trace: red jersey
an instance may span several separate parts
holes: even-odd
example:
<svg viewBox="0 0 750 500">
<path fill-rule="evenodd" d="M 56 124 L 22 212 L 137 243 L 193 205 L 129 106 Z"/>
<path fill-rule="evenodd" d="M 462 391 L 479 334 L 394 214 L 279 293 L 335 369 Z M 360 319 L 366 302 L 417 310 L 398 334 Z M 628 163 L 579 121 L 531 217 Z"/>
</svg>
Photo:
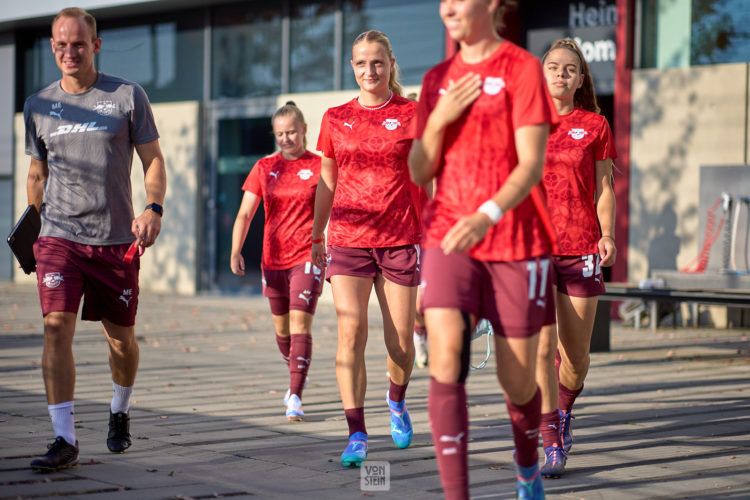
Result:
<svg viewBox="0 0 750 500">
<path fill-rule="evenodd" d="M 265 222 L 261 268 L 269 270 L 284 270 L 310 260 L 315 195 L 320 174 L 321 157 L 307 150 L 301 157 L 295 160 L 287 160 L 279 153 L 263 158 L 256 163 L 243 184 L 242 189 L 262 197 L 265 211 Z"/>
<path fill-rule="evenodd" d="M 326 157 L 335 159 L 338 170 L 337 185 L 328 229 L 327 244 L 357 248 L 383 248 L 418 243 L 421 238 L 421 225 L 418 187 L 411 182 L 407 162 L 416 129 L 416 102 L 393 94 L 391 101 L 380 109 L 363 108 L 356 99 L 340 106 L 328 109 L 323 117 L 317 147 Z"/>
<path fill-rule="evenodd" d="M 544 171 L 543 182 L 547 195 L 549 211 L 557 235 L 560 255 L 584 255 L 598 253 L 598 242 L 601 236 L 595 206 L 596 183 L 595 172 L 595 161 L 617 157 L 613 137 L 608 122 L 603 116 L 576 107 L 571 113 L 561 116 L 559 125 L 548 140 Z"/>
<path fill-rule="evenodd" d="M 461 217 L 474 213 L 481 204 L 496 194 L 518 162 L 514 133 L 519 127 L 547 123 L 553 125 L 558 121 L 556 110 L 547 90 L 540 63 L 534 56 L 511 42 L 503 41 L 490 57 L 476 64 L 466 64 L 459 53 L 430 70 L 424 77 L 418 109 L 418 138 L 422 136 L 426 122 L 438 99 L 451 80 L 456 81 L 470 71 L 483 77 L 483 92 L 460 118 L 448 126 L 445 132 L 440 169 L 438 173 L 436 195 L 425 211 L 426 233 L 424 243 L 425 248 L 438 247 L 447 232 Z M 530 195 L 512 210 L 507 211 L 498 223 L 489 229 L 484 239 L 466 252 L 474 259 L 484 261 L 515 261 L 550 253 L 555 249 L 555 238 L 547 210 L 543 188 L 539 185 L 533 188 Z"/>
</svg>

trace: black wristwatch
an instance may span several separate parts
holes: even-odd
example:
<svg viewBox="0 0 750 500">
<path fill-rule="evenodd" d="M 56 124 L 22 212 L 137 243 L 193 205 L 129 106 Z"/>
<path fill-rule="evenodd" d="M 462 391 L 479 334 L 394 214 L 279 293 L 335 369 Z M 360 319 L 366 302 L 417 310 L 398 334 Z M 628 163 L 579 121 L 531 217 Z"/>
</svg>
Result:
<svg viewBox="0 0 750 500">
<path fill-rule="evenodd" d="M 160 205 L 156 203 L 151 203 L 147 205 L 146 205 L 145 209 L 147 210 L 149 209 L 153 211 L 159 215 L 161 217 L 163 214 L 163 207 Z"/>
</svg>

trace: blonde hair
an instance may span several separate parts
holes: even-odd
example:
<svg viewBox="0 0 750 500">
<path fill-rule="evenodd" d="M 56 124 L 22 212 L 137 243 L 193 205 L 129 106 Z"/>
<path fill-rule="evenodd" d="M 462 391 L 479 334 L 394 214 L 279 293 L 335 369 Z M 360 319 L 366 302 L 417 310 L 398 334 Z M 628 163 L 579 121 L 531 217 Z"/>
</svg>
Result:
<svg viewBox="0 0 750 500">
<path fill-rule="evenodd" d="M 574 98 L 574 106 L 599 114 L 600 110 L 596 96 L 593 78 L 588 65 L 582 52 L 575 41 L 569 38 L 556 40 L 542 58 L 542 64 L 552 51 L 558 49 L 563 49 L 571 51 L 577 55 L 580 63 L 580 72 L 583 77 L 583 82 L 580 88 L 575 91 Z"/>
<path fill-rule="evenodd" d="M 305 127 L 307 126 L 303 115 L 300 109 L 296 105 L 295 101 L 287 101 L 284 105 L 277 109 L 274 113 L 271 120 L 272 128 L 276 119 L 277 118 L 283 116 L 291 116 Z M 307 146 L 307 140 L 306 135 L 303 138 L 303 144 L 306 150 Z"/>
<path fill-rule="evenodd" d="M 493 26 L 497 32 L 501 32 L 506 26 L 505 21 L 505 17 L 508 12 L 517 8 L 518 4 L 516 0 L 499 0 L 498 6 L 493 14 Z"/>
<path fill-rule="evenodd" d="M 93 41 L 97 39 L 97 24 L 95 18 L 89 13 L 83 9 L 74 7 L 70 7 L 62 10 L 56 15 L 51 24 L 51 29 L 53 29 L 57 21 L 62 17 L 83 18 L 84 22 L 89 26 L 92 32 Z"/>
<path fill-rule="evenodd" d="M 383 33 L 376 30 L 369 30 L 362 33 L 356 37 L 352 45 L 352 48 L 362 41 L 379 43 L 385 50 L 389 61 L 395 59 L 389 38 Z M 399 69 L 398 64 L 394 62 L 393 68 L 391 69 L 389 81 L 389 89 L 395 94 L 402 97 L 403 90 L 399 80 Z"/>
</svg>

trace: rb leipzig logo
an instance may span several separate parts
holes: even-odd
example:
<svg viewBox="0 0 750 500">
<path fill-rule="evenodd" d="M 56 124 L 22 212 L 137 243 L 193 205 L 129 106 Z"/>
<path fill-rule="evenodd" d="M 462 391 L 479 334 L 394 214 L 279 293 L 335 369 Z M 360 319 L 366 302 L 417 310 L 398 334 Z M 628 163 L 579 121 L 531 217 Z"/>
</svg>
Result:
<svg viewBox="0 0 750 500">
<path fill-rule="evenodd" d="M 491 95 L 496 95 L 500 93 L 504 89 L 506 85 L 502 77 L 486 77 L 483 84 L 483 90 L 486 94 Z"/>
<path fill-rule="evenodd" d="M 402 124 L 397 120 L 399 119 L 386 119 L 382 124 L 386 129 L 392 131 L 397 129 Z"/>
<path fill-rule="evenodd" d="M 298 170 L 297 175 L 303 180 L 307 180 L 311 178 L 314 174 L 313 173 L 310 169 L 303 169 L 299 171 Z"/>
<path fill-rule="evenodd" d="M 579 140 L 585 137 L 588 133 L 582 128 L 572 128 L 568 133 L 569 136 L 576 140 Z"/>
</svg>

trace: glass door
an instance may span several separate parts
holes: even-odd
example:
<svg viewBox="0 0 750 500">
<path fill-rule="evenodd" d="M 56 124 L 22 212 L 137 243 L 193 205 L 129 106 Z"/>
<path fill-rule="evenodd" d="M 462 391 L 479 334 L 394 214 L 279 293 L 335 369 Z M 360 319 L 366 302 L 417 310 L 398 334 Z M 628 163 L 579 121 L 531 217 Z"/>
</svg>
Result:
<svg viewBox="0 0 750 500">
<path fill-rule="evenodd" d="M 210 114 L 211 140 L 208 183 L 210 187 L 207 193 L 204 227 L 207 237 L 204 241 L 205 248 L 204 255 L 202 288 L 222 292 L 260 292 L 260 264 L 262 248 L 264 210 L 261 202 L 248 232 L 242 252 L 246 266 L 245 277 L 233 275 L 230 268 L 230 258 L 233 226 L 243 195 L 242 186 L 249 172 L 257 160 L 273 152 L 275 147 L 270 122 L 275 103 L 264 100 L 251 104 L 214 109 Z"/>
</svg>

